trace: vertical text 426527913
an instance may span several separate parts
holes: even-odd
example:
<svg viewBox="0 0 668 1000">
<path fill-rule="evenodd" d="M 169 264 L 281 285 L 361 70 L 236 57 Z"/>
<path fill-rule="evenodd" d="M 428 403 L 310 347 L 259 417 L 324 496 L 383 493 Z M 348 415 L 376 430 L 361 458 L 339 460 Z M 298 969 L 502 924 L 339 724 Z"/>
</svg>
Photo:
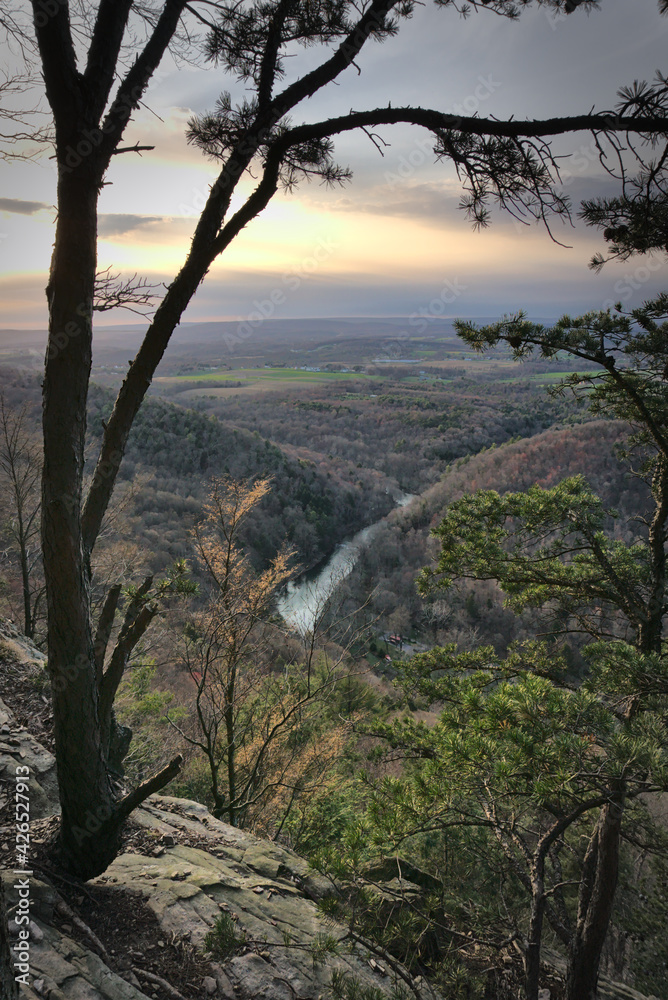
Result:
<svg viewBox="0 0 668 1000">
<path fill-rule="evenodd" d="M 17 926 L 17 940 L 13 947 L 13 963 L 16 970 L 16 980 L 25 985 L 29 985 L 30 963 L 30 878 L 33 872 L 29 870 L 30 825 L 29 768 L 24 765 L 18 765 L 15 774 L 15 817 L 16 839 L 16 866 L 14 871 L 15 881 L 13 889 L 17 896 L 17 900 L 14 913 L 14 920 Z"/>
</svg>

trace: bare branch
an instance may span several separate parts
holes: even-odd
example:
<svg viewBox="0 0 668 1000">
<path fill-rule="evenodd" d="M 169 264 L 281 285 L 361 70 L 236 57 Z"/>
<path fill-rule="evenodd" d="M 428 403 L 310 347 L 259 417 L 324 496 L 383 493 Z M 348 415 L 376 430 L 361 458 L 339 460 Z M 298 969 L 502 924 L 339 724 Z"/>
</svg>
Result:
<svg viewBox="0 0 668 1000">
<path fill-rule="evenodd" d="M 152 283 L 143 277 L 139 277 L 136 272 L 128 278 L 122 278 L 119 272 L 114 274 L 109 267 L 97 273 L 95 281 L 95 298 L 93 307 L 95 311 L 103 312 L 119 308 L 126 309 L 138 315 L 145 316 L 150 315 L 156 302 L 160 285 L 156 283 Z"/>
</svg>

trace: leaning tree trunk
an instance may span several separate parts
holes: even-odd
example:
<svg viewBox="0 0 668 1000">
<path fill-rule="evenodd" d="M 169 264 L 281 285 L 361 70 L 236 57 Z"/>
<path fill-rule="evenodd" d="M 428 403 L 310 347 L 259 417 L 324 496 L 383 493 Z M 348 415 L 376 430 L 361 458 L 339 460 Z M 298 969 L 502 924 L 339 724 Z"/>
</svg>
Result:
<svg viewBox="0 0 668 1000">
<path fill-rule="evenodd" d="M 618 878 L 621 824 L 623 812 L 623 803 L 609 803 L 603 807 L 586 853 L 578 903 L 577 923 L 571 945 L 567 978 L 566 1000 L 596 1000 L 600 959 L 612 912 Z"/>
</svg>

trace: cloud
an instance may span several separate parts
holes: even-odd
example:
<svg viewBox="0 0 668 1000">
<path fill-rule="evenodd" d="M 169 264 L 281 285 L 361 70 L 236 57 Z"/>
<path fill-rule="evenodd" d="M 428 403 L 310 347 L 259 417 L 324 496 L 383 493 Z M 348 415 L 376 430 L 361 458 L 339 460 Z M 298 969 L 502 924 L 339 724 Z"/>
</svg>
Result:
<svg viewBox="0 0 668 1000">
<path fill-rule="evenodd" d="M 164 221 L 163 217 L 159 216 L 147 216 L 131 214 L 121 214 L 111 213 L 109 214 L 100 214 L 98 221 L 98 232 L 101 238 L 109 238 L 126 234 L 142 228 L 151 224 Z"/>
<path fill-rule="evenodd" d="M 123 145 L 130 147 L 135 144 L 154 146 L 153 150 L 143 153 L 141 157 L 146 163 L 167 162 L 207 171 L 207 162 L 201 151 L 187 142 L 186 135 L 188 124 L 194 113 L 191 108 L 180 106 L 169 108 L 162 113 L 160 119 L 147 111 L 139 112 L 129 124 L 124 136 Z M 127 162 L 137 161 L 131 153 L 121 158 Z"/>
<path fill-rule="evenodd" d="M 341 211 L 411 219 L 442 226 L 459 202 L 459 197 L 455 198 L 445 185 L 427 182 L 403 186 L 399 189 L 389 186 L 376 186 L 373 191 L 365 193 L 363 197 L 345 197 L 329 203 L 326 207 L 331 211 Z"/>
<path fill-rule="evenodd" d="M 32 215 L 41 210 L 53 207 L 47 203 L 9 198 L 0 198 L 0 211 L 9 213 L 13 213 L 23 215 Z"/>
</svg>

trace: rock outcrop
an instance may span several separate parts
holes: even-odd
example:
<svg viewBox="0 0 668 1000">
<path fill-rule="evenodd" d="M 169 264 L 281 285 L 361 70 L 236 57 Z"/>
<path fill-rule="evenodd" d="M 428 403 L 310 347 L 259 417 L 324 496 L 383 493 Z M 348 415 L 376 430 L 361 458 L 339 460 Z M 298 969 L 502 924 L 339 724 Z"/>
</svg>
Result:
<svg viewBox="0 0 668 1000">
<path fill-rule="evenodd" d="M 150 953 L 170 947 L 205 955 L 205 938 L 224 913 L 234 927 L 238 945 L 224 960 L 198 961 L 192 997 L 208 995 L 245 1000 L 315 1000 L 329 988 L 334 968 L 363 985 L 389 993 L 392 979 L 389 969 L 358 945 L 348 948 L 345 927 L 324 923 L 314 900 L 326 890 L 326 884 L 310 876 L 302 858 L 214 820 L 203 807 L 189 801 L 156 797 L 138 814 L 132 837 L 142 840 L 142 853 L 130 852 L 120 855 L 104 875 L 81 888 L 98 902 L 106 898 L 111 909 L 122 893 L 131 906 L 147 908 L 155 918 L 146 931 L 140 923 L 137 940 L 123 938 L 126 954 L 113 954 L 108 942 L 100 948 L 92 936 L 73 923 L 74 913 L 52 886 L 36 876 L 31 881 L 31 986 L 23 990 L 24 997 L 40 996 L 49 1000 L 135 1000 L 156 994 L 156 987 L 147 990 L 141 975 L 155 966 Z M 323 965 L 315 962 L 317 942 L 326 934 L 342 945 L 340 955 L 329 955 Z M 11 902 L 13 879 L 6 874 L 7 892 Z M 116 917 L 122 925 L 125 914 L 120 906 Z M 10 936 L 19 929 L 10 923 Z"/>
<path fill-rule="evenodd" d="M 349 935 L 347 927 L 325 920 L 317 904 L 332 889 L 328 881 L 310 872 L 307 863 L 293 852 L 217 821 L 202 804 L 166 796 L 153 796 L 131 817 L 124 851 L 103 875 L 86 885 L 63 882 L 40 861 L 39 843 L 54 834 L 58 807 L 54 758 L 32 733 L 31 718 L 48 701 L 39 693 L 44 671 L 40 655 L 5 628 L 0 631 L 0 671 L 19 662 L 38 694 L 21 700 L 21 720 L 0 700 L 0 873 L 6 888 L 12 954 L 20 957 L 21 946 L 29 952 L 29 973 L 21 987 L 21 997 L 36 1000 L 196 1000 L 207 997 L 225 1000 L 325 1000 L 336 981 L 348 1000 L 380 1000 L 393 994 L 397 980 L 410 1000 L 441 1000 L 424 981 L 406 983 L 406 973 L 392 959 Z M 27 862 L 33 873 L 29 880 L 29 923 L 24 922 L 18 889 L 13 790 L 17 766 L 30 769 L 31 847 Z M 606 1000 L 647 1000 L 632 989 L 603 980 L 599 994 Z"/>
<path fill-rule="evenodd" d="M 145 1000 L 158 997 L 193 998 L 208 996 L 244 1000 L 317 1000 L 328 992 L 333 974 L 353 980 L 376 997 L 391 993 L 396 977 L 388 965 L 360 944 L 348 940 L 347 928 L 324 920 L 316 903 L 330 888 L 327 881 L 310 873 L 306 862 L 290 851 L 219 822 L 200 803 L 154 795 L 131 819 L 126 850 L 101 877 L 82 886 L 55 886 L 36 864 L 30 882 L 30 975 L 20 994 L 31 1000 Z M 17 765 L 31 767 L 31 789 L 41 817 L 53 813 L 56 805 L 53 757 L 17 722 L 6 704 L 0 702 L 0 774 L 7 799 Z M 13 847 L 14 831 L 5 802 L 5 824 L 0 830 L 0 859 L 10 914 L 10 943 L 18 945 L 23 924 L 11 919 L 17 915 Z M 210 954 L 204 941 L 217 926 L 234 931 L 223 955 Z M 192 970 L 185 986 L 183 973 L 171 978 L 154 971 L 174 968 L 180 963 Z M 37 837 L 49 834 L 49 820 L 35 824 Z M 434 1000 L 434 994 L 424 985 L 424 1000 Z"/>
</svg>

